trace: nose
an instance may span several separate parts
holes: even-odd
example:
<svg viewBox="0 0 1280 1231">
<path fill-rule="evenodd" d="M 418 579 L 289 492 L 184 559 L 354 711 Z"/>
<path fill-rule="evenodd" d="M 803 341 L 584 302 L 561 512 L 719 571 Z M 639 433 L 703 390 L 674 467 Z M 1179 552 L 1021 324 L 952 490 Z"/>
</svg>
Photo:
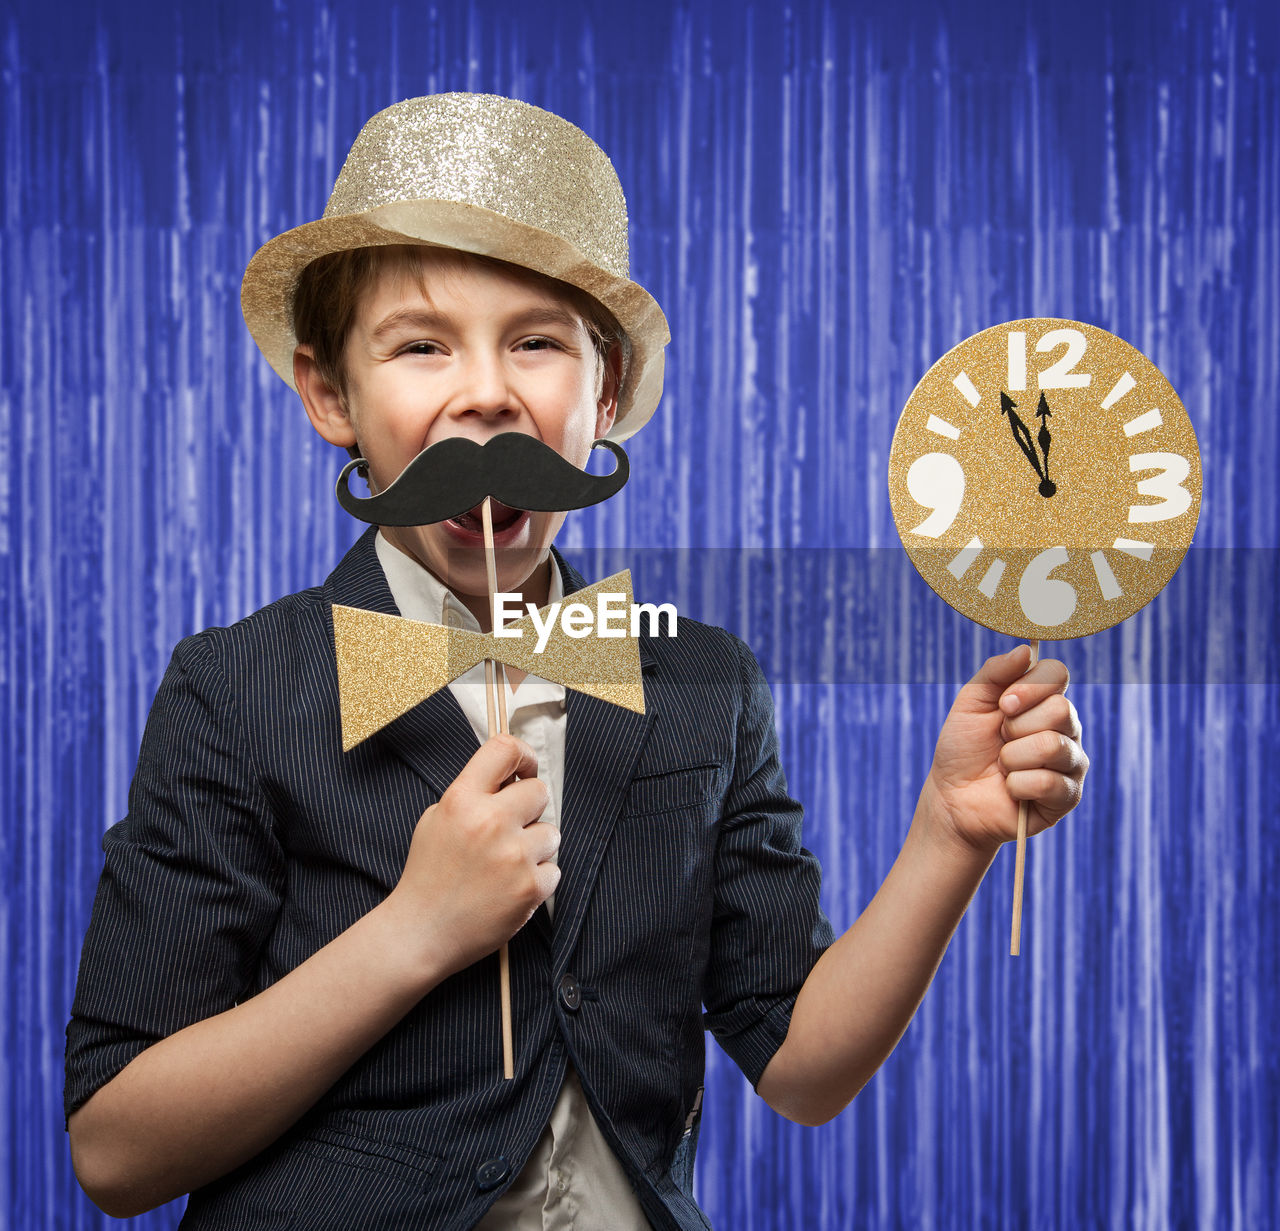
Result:
<svg viewBox="0 0 1280 1231">
<path fill-rule="evenodd" d="M 479 351 L 468 356 L 459 369 L 459 383 L 454 400 L 455 418 L 482 423 L 492 422 L 504 425 L 520 415 L 520 404 L 511 383 L 507 368 L 500 354 Z"/>
</svg>

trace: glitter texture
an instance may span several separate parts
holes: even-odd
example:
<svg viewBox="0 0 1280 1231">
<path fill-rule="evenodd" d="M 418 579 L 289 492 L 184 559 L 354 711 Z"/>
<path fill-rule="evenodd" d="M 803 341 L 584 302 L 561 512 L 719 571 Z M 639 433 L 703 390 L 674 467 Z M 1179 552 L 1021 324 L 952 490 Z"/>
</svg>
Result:
<svg viewBox="0 0 1280 1231">
<path fill-rule="evenodd" d="M 906 404 L 894 434 L 889 461 L 889 491 L 895 523 L 910 558 L 929 585 L 956 610 L 988 628 L 1025 639 L 1068 639 L 1110 628 L 1145 606 L 1167 583 L 1183 559 L 1197 525 L 1202 481 L 1197 439 L 1182 404 L 1162 373 L 1135 347 L 1098 327 L 1075 321 L 1032 317 L 981 330 L 948 352 L 922 378 Z M 1129 460 L 1145 454 L 1163 454 L 1165 466 L 1185 458 L 1187 477 L 1163 481 L 1163 494 L 1175 496 L 1158 521 L 1130 521 L 1130 509 L 1159 506 L 1160 497 L 1137 490 L 1158 477 L 1158 468 L 1131 469 Z M 1051 434 L 1047 472 L 1057 488 L 1049 498 L 1039 492 L 1040 477 L 1019 446 L 1001 403 L 1002 391 L 1010 396 L 1027 430 L 1024 443 L 1044 462 L 1037 435 L 1043 421 Z M 951 512 L 941 475 L 963 473 L 963 492 L 953 520 L 932 534 Z M 924 463 L 909 491 L 910 468 L 923 457 L 942 454 L 959 462 L 959 473 L 947 462 Z M 1053 546 L 1065 549 L 1065 559 L 1041 561 L 1041 581 L 1031 561 Z M 1050 413 L 1044 421 L 1035 416 L 1042 390 Z M 1149 545 L 1137 553 L 1116 547 L 1117 541 Z M 943 508 L 935 527 L 926 527 L 936 501 Z M 1179 488 L 1190 498 L 1185 509 L 1177 513 Z M 959 431 L 955 439 L 940 430 L 939 422 Z"/>
<path fill-rule="evenodd" d="M 374 115 L 362 129 L 338 177 L 324 217 L 365 212 L 391 203 L 419 199 L 447 200 L 478 206 L 566 239 L 588 259 L 617 277 L 628 277 L 627 211 L 623 192 L 609 158 L 575 125 L 539 108 L 492 95 L 453 93 L 402 102 Z"/>
<path fill-rule="evenodd" d="M 497 95 L 450 93 L 405 100 L 376 114 L 364 126 L 351 148 L 321 219 L 290 230 L 265 244 L 249 263 L 242 288 L 242 310 L 255 341 L 275 371 L 292 386 L 292 299 L 301 269 L 321 255 L 353 248 L 406 243 L 440 246 L 505 260 L 556 278 L 589 293 L 611 311 L 631 341 L 632 350 L 610 439 L 624 440 L 652 416 L 662 392 L 663 350 L 670 337 L 666 319 L 656 301 L 629 277 L 626 199 L 607 155 L 578 127 L 543 109 Z"/>
<path fill-rule="evenodd" d="M 537 652 L 538 632 L 530 615 L 505 626 L 522 634 L 518 637 L 498 637 L 334 604 L 333 615 L 343 748 L 346 752 L 467 671 L 488 658 L 639 713 L 645 710 L 638 644 L 632 635 L 601 638 L 592 630 L 584 637 L 569 637 L 557 618 L 542 652 Z M 564 604 L 585 603 L 594 613 L 599 595 L 621 595 L 628 612 L 633 599 L 629 569 L 565 597 Z M 539 614 L 544 624 L 552 608 L 542 607 Z"/>
</svg>

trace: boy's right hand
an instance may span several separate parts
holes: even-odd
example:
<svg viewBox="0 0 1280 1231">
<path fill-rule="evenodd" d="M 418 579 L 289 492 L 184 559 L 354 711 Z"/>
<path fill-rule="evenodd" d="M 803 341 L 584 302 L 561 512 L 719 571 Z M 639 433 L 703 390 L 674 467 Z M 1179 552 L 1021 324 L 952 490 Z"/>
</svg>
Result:
<svg viewBox="0 0 1280 1231">
<path fill-rule="evenodd" d="M 442 979 L 493 952 L 513 936 L 556 889 L 561 871 L 551 860 L 559 848 L 559 829 L 538 821 L 550 799 L 547 785 L 537 778 L 538 762 L 530 746 L 510 735 L 496 735 L 483 743 L 441 798 L 423 813 L 413 834 L 404 872 L 384 906 L 397 914 L 414 950 L 423 957 L 424 968 Z"/>
</svg>

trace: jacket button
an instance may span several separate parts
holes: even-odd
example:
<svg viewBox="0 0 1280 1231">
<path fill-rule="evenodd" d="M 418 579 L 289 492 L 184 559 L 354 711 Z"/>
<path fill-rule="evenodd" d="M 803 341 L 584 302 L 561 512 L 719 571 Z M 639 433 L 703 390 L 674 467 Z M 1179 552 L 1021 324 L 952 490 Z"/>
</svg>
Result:
<svg viewBox="0 0 1280 1231">
<path fill-rule="evenodd" d="M 501 1185 L 510 1175 L 510 1164 L 504 1156 L 498 1156 L 487 1160 L 480 1164 L 475 1173 L 476 1184 L 481 1191 L 489 1191 Z"/>
<path fill-rule="evenodd" d="M 572 974 L 565 973 L 559 983 L 559 996 L 565 1008 L 576 1013 L 581 1003 L 581 988 Z"/>
</svg>

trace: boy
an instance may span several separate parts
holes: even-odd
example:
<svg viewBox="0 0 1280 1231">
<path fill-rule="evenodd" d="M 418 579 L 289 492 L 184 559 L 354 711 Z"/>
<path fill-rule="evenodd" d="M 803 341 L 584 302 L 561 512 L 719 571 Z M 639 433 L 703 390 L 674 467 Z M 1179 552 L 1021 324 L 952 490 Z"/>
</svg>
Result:
<svg viewBox="0 0 1280 1231">
<path fill-rule="evenodd" d="M 66 1101 L 74 1164 L 83 1187 L 109 1214 L 130 1215 L 192 1190 L 184 1227 L 702 1227 L 691 1189 L 701 1092 L 703 1019 L 773 1108 L 802 1123 L 822 1123 L 844 1107 L 897 1042 L 996 847 L 1014 833 L 1018 797 L 1033 800 L 1032 831 L 1051 824 L 1077 801 L 1086 766 L 1061 664 L 1045 661 L 1026 674 L 1026 649 L 989 661 L 956 699 L 900 858 L 858 923 L 836 942 L 818 904 L 818 868 L 800 844 L 800 807 L 785 793 L 768 690 L 748 649 L 724 631 L 682 620 L 679 639 L 641 638 L 645 715 L 511 674 L 511 735 L 483 741 L 483 683 L 465 676 L 345 756 L 340 750 L 330 608 L 336 602 L 464 627 L 489 627 L 476 509 L 446 523 L 366 533 L 321 588 L 282 600 L 233 627 L 181 642 L 152 709 L 125 820 L 111 830 L 68 1034 Z M 595 436 L 627 437 L 657 406 L 666 326 L 656 303 L 626 275 L 626 210 L 609 161 L 578 129 L 531 106 L 491 96 L 445 95 L 402 102 L 370 120 L 353 147 L 323 218 L 266 244 L 245 274 L 245 318 L 276 371 L 291 375 L 313 425 L 326 439 L 367 459 L 371 488 L 382 491 L 424 447 L 450 435 L 534 434 L 580 468 Z M 499 588 L 541 605 L 585 584 L 550 546 L 565 515 L 498 509 Z M 509 1083 L 498 1076 L 495 949 L 509 941 L 518 1070 Z"/>
</svg>

